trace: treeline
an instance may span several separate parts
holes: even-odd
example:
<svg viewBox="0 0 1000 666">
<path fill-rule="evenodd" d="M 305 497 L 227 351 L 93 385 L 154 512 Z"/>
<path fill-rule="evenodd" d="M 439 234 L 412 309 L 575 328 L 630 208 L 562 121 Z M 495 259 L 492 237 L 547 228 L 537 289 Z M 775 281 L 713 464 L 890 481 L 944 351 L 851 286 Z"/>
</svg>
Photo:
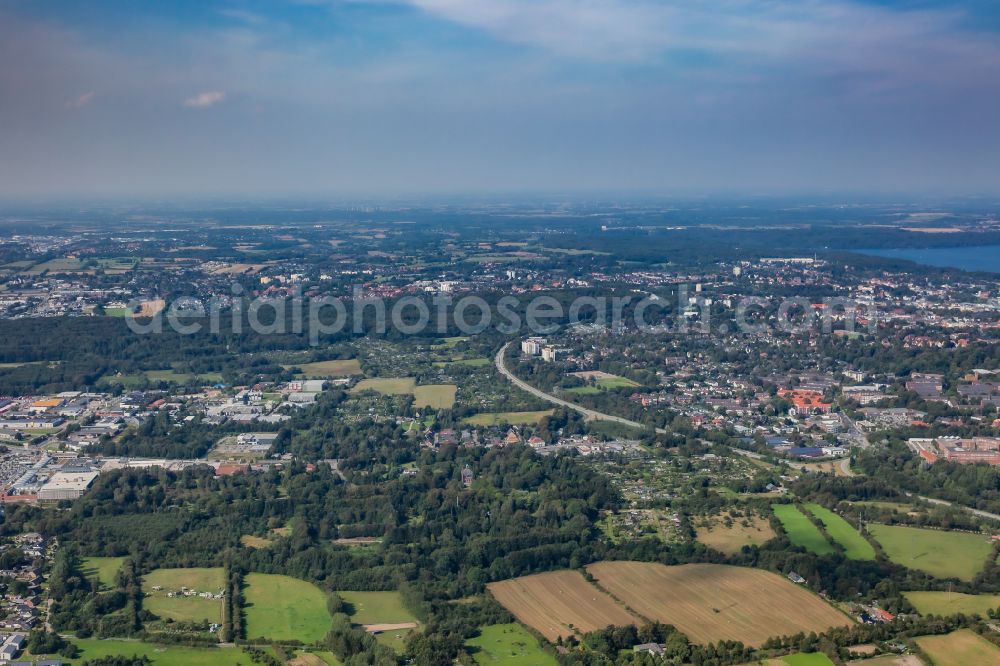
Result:
<svg viewBox="0 0 1000 666">
<path fill-rule="evenodd" d="M 902 442 L 890 441 L 887 446 L 863 452 L 857 456 L 855 464 L 861 473 L 881 479 L 890 486 L 918 494 L 954 502 L 961 505 L 994 513 L 1000 513 L 1000 468 L 984 464 L 959 464 L 941 460 L 930 465 L 914 453 Z"/>
<path fill-rule="evenodd" d="M 100 582 L 88 580 L 81 569 L 82 561 L 73 545 L 67 545 L 58 550 L 49 579 L 49 596 L 54 602 L 50 616 L 50 622 L 57 631 L 74 631 L 80 638 L 95 635 L 101 638 L 115 636 L 130 636 L 141 630 L 141 584 L 134 560 L 126 559 L 111 591 L 101 591 Z"/>
<path fill-rule="evenodd" d="M 246 638 L 243 609 L 244 600 L 243 591 L 243 573 L 240 568 L 232 564 L 231 558 L 227 558 L 226 566 L 224 570 L 225 582 L 223 605 L 223 623 L 221 633 L 223 642 L 232 642 L 238 639 Z"/>
</svg>

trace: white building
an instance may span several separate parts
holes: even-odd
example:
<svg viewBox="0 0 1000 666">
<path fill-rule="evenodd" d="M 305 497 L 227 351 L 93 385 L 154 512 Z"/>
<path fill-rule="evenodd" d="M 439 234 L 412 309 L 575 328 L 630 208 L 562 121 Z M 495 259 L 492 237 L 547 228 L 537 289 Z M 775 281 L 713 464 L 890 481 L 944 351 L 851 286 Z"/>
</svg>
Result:
<svg viewBox="0 0 1000 666">
<path fill-rule="evenodd" d="M 46 484 L 41 487 L 38 492 L 38 501 L 76 500 L 81 496 L 99 475 L 95 470 L 86 472 L 58 472 L 52 475 Z"/>
<path fill-rule="evenodd" d="M 521 350 L 524 355 L 536 356 L 543 353 L 543 347 L 545 344 L 545 339 L 540 337 L 529 337 L 521 342 Z"/>
</svg>

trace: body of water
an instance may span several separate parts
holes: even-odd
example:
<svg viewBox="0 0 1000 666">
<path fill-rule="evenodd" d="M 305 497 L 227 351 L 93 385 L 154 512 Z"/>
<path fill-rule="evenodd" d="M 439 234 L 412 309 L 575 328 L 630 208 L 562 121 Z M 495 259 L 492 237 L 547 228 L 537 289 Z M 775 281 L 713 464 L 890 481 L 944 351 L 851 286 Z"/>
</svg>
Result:
<svg viewBox="0 0 1000 666">
<path fill-rule="evenodd" d="M 891 258 L 903 259 L 930 266 L 956 268 L 969 271 L 982 271 L 1000 273 L 1000 245 L 989 246 L 917 249 L 912 248 L 902 249 L 865 249 L 855 251 L 860 253 Z"/>
</svg>

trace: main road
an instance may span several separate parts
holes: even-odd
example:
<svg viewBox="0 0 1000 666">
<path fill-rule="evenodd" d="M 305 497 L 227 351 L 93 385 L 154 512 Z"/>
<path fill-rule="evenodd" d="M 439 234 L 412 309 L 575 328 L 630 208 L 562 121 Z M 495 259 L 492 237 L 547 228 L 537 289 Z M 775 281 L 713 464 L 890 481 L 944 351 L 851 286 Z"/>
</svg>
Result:
<svg viewBox="0 0 1000 666">
<path fill-rule="evenodd" d="M 649 427 L 638 422 L 590 409 L 545 392 L 527 383 L 514 375 L 505 365 L 505 356 L 508 349 L 513 342 L 507 342 L 495 356 L 495 364 L 498 371 L 507 379 L 519 388 L 547 402 L 573 410 L 592 420 L 610 421 L 637 428 L 644 429 Z M 656 433 L 665 434 L 666 430 L 659 428 L 655 428 Z"/>
<path fill-rule="evenodd" d="M 541 399 L 556 405 L 571 409 L 582 414 L 589 419 L 610 421 L 641 429 L 649 427 L 634 421 L 586 408 L 577 404 L 557 397 L 532 386 L 514 375 L 505 365 L 505 355 L 512 342 L 507 342 L 496 355 L 494 360 L 497 369 L 502 375 L 519 388 Z M 977 516 L 1000 521 L 1000 515 L 937 499 L 920 496 L 916 496 L 923 500 L 933 504 L 954 507 Z M 856 475 L 850 470 L 850 458 L 834 462 L 840 465 L 844 476 L 852 476 Z M 732 451 L 747 457 L 764 458 L 759 454 L 734 447 Z M 666 434 L 666 429 L 656 428 L 655 431 L 660 434 Z M 910 493 L 905 493 L 910 496 L 915 496 Z M 865 436 L 859 431 L 860 436 Z"/>
</svg>

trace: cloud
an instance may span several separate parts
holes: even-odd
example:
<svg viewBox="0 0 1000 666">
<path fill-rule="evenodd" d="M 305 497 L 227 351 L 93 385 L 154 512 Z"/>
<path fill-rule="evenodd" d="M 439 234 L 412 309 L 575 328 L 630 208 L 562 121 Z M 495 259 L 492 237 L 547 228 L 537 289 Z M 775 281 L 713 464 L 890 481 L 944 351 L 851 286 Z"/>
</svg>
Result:
<svg viewBox="0 0 1000 666">
<path fill-rule="evenodd" d="M 210 107 L 223 101 L 226 97 L 226 93 L 221 91 L 206 91 L 184 100 L 183 105 L 190 108 L 205 108 Z"/>
<path fill-rule="evenodd" d="M 932 63 L 937 55 L 969 57 L 969 49 L 983 51 L 992 61 L 998 51 L 995 39 L 961 29 L 964 13 L 957 9 L 929 9 L 901 11 L 850 0 L 578 0 L 390 0 L 457 24 L 481 30 L 501 41 L 524 44 L 561 57 L 596 62 L 648 64 L 663 61 L 671 55 L 704 54 L 736 62 L 741 66 L 786 63 L 831 65 L 867 69 L 896 66 L 919 51 Z"/>
<path fill-rule="evenodd" d="M 76 98 L 66 102 L 66 107 L 76 109 L 84 107 L 88 105 L 95 98 L 95 91 L 89 91 L 82 94 Z"/>
</svg>

